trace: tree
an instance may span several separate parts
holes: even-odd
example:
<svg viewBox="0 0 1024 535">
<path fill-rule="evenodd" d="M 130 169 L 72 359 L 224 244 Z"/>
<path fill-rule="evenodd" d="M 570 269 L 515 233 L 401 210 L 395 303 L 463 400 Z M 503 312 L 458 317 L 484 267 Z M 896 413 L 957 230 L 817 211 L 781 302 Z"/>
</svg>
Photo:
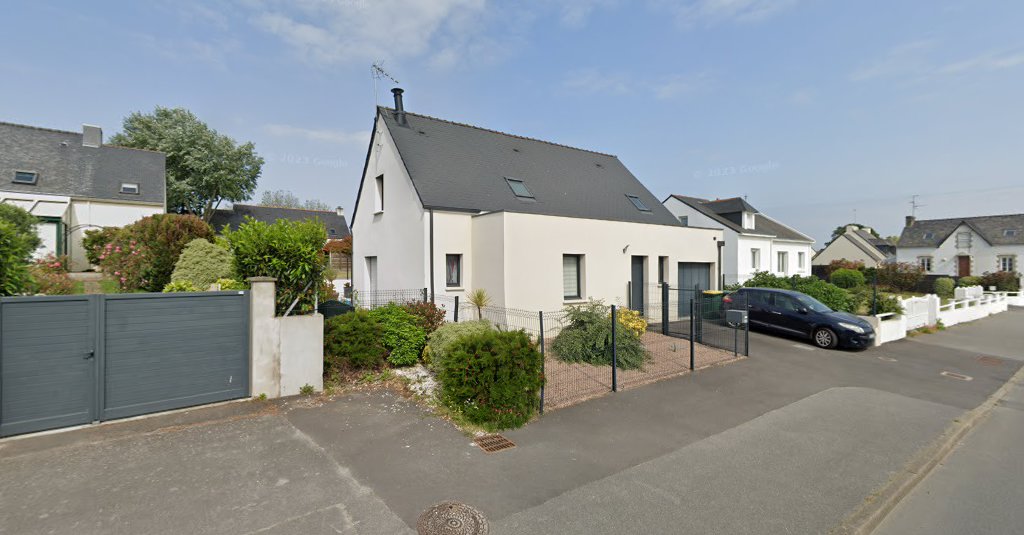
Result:
<svg viewBox="0 0 1024 535">
<path fill-rule="evenodd" d="M 895 245 L 898 245 L 900 237 L 898 236 L 889 236 L 885 239 Z"/>
<path fill-rule="evenodd" d="M 851 225 L 856 227 L 862 230 L 868 230 L 871 234 L 877 238 L 882 237 L 873 228 L 869 228 L 859 224 L 855 223 L 849 223 L 847 224 L 838 226 L 832 233 L 829 243 L 845 233 L 846 227 Z"/>
<path fill-rule="evenodd" d="M 152 114 L 132 113 L 123 122 L 123 131 L 111 137 L 110 144 L 158 151 L 166 153 L 167 205 L 172 208 L 182 207 L 189 212 L 200 215 L 208 222 L 223 201 L 237 202 L 249 199 L 254 193 L 264 160 L 257 155 L 251 142 L 240 144 L 211 128 L 186 109 L 157 107 Z"/>
<path fill-rule="evenodd" d="M 287 208 L 326 211 L 332 211 L 335 209 L 323 201 L 313 199 L 301 200 L 295 195 L 289 191 L 285 190 L 276 190 L 272 191 L 265 191 L 261 198 L 260 205 Z"/>
</svg>

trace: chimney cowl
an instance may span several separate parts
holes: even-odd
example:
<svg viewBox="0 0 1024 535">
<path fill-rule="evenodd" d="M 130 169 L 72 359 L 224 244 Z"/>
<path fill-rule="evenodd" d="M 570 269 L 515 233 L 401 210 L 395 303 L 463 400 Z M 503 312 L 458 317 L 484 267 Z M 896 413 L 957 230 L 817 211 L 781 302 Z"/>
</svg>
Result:
<svg viewBox="0 0 1024 535">
<path fill-rule="evenodd" d="M 84 124 L 82 126 L 83 135 L 82 140 L 82 146 L 97 148 L 102 145 L 102 130 L 99 126 Z"/>
<path fill-rule="evenodd" d="M 396 87 L 391 90 L 394 96 L 395 113 L 396 121 L 403 126 L 407 126 L 406 116 L 403 103 L 403 96 L 404 90 L 400 88 Z"/>
<path fill-rule="evenodd" d="M 916 217 L 914 216 L 906 216 L 906 221 L 905 226 L 908 227 L 912 227 L 916 221 Z"/>
</svg>

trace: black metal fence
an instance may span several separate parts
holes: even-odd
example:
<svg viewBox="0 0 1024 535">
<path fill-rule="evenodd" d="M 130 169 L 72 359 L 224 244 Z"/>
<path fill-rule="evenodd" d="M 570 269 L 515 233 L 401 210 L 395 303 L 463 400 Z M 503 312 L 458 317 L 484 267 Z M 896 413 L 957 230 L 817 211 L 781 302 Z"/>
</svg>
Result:
<svg viewBox="0 0 1024 535">
<path fill-rule="evenodd" d="M 433 303 L 445 312 L 445 322 L 486 321 L 501 331 L 523 330 L 531 336 L 544 356 L 545 384 L 541 393 L 541 410 L 563 407 L 619 390 L 650 383 L 750 354 L 747 324 L 733 325 L 726 321 L 727 309 L 746 310 L 746 303 L 737 302 L 741 297 L 706 291 L 694 288 L 672 288 L 665 284 L 645 288 L 645 300 L 632 307 L 592 303 L 555 311 L 534 311 L 494 306 L 477 306 L 458 296 L 434 296 Z M 401 304 L 431 300 L 426 288 L 394 291 L 356 292 L 354 306 L 371 309 L 393 303 Z"/>
</svg>

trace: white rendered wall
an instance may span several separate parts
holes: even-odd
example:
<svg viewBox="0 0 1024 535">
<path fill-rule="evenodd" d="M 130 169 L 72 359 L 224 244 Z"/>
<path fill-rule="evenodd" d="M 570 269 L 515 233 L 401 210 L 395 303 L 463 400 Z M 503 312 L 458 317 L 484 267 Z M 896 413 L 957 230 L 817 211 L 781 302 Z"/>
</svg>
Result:
<svg viewBox="0 0 1024 535">
<path fill-rule="evenodd" d="M 1004 255 L 1016 255 L 1017 272 L 1021 272 L 1024 259 L 1024 245 L 1001 245 L 993 246 L 989 244 L 979 235 L 965 225 L 961 225 L 937 248 L 917 248 L 897 247 L 897 261 L 917 264 L 919 256 L 932 256 L 932 269 L 929 274 L 958 276 L 958 256 L 967 254 L 971 259 L 971 276 L 979 276 L 987 272 L 995 272 L 999 270 L 998 257 Z M 961 232 L 971 232 L 971 248 L 957 248 L 957 234 Z"/>
<path fill-rule="evenodd" d="M 161 205 L 107 202 L 103 201 L 72 199 L 67 222 L 70 232 L 67 249 L 72 271 L 82 271 L 90 267 L 82 244 L 82 240 L 86 231 L 106 227 L 122 227 L 133 223 L 147 216 L 164 213 L 166 209 Z"/>
</svg>

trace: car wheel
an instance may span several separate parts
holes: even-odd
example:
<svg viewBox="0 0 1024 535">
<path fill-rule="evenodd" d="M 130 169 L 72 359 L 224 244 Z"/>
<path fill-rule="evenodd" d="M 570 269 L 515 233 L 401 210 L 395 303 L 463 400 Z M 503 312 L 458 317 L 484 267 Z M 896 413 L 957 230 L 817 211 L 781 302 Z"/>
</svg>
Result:
<svg viewBox="0 0 1024 535">
<path fill-rule="evenodd" d="M 838 338 L 834 331 L 828 328 L 819 328 L 814 331 L 813 337 L 813 341 L 818 347 L 826 349 L 834 349 L 838 344 Z"/>
</svg>

